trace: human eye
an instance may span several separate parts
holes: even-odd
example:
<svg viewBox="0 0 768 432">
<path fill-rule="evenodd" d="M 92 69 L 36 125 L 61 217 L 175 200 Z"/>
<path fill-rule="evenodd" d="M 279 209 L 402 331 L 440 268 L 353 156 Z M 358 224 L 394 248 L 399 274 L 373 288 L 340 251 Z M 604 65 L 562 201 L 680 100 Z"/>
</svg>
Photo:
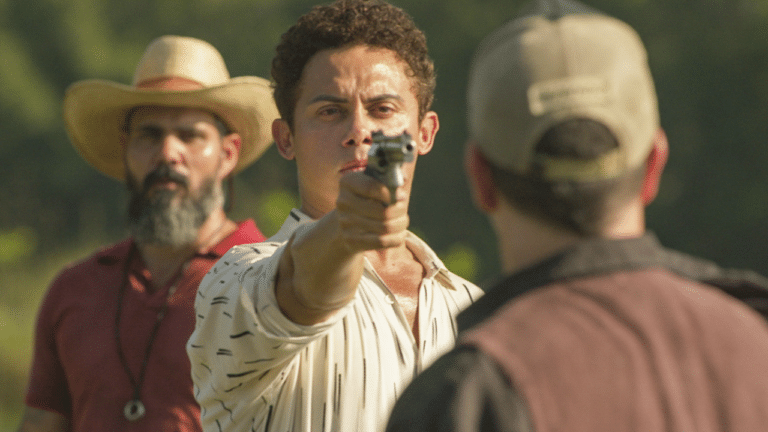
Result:
<svg viewBox="0 0 768 432">
<path fill-rule="evenodd" d="M 160 131 L 154 128 L 150 128 L 138 128 L 133 134 L 131 141 L 137 145 L 142 145 L 147 146 L 152 145 L 156 143 L 161 140 L 162 135 Z"/>
<path fill-rule="evenodd" d="M 207 137 L 206 131 L 202 130 L 198 128 L 182 128 L 177 131 L 177 135 L 179 139 L 185 143 L 189 144 L 193 144 L 205 141 Z"/>
<path fill-rule="evenodd" d="M 331 119 L 336 118 L 343 115 L 343 109 L 336 105 L 325 105 L 327 106 L 320 107 L 317 112 L 319 117 L 326 119 Z"/>
<path fill-rule="evenodd" d="M 377 103 L 370 108 L 370 112 L 375 116 L 379 118 L 387 118 L 391 116 L 396 112 L 396 108 L 393 104 L 389 103 Z"/>
</svg>

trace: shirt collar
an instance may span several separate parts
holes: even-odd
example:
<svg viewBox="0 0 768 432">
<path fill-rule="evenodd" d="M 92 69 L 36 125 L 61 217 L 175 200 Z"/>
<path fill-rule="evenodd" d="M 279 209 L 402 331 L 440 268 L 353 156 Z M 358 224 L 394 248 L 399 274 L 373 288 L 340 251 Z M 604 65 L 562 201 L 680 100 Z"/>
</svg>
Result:
<svg viewBox="0 0 768 432">
<path fill-rule="evenodd" d="M 534 265 L 510 275 L 503 276 L 487 290 L 485 296 L 479 300 L 458 317 L 460 331 L 473 326 L 492 314 L 497 308 L 513 298 L 519 296 L 539 287 L 545 286 L 560 280 L 619 271 L 633 270 L 664 265 L 668 254 L 662 247 L 655 235 L 647 233 L 640 237 L 623 239 L 608 239 L 602 238 L 584 239 L 568 249 Z"/>
<path fill-rule="evenodd" d="M 125 240 L 96 252 L 95 257 L 97 263 L 101 265 L 113 265 L 122 262 L 127 257 L 128 253 L 133 246 L 133 239 L 125 239 Z"/>
<path fill-rule="evenodd" d="M 208 255 L 213 255 L 217 257 L 221 257 L 233 247 L 238 245 L 245 244 L 255 243 L 263 241 L 264 237 L 258 229 L 255 223 L 252 219 L 248 219 L 239 223 L 237 229 L 208 251 Z"/>
<path fill-rule="evenodd" d="M 516 297 L 536 289 L 562 280 L 616 272 L 655 268 L 665 269 L 681 277 L 716 287 L 745 302 L 768 318 L 768 279 L 750 270 L 724 269 L 712 262 L 663 247 L 655 235 L 647 231 L 642 237 L 622 239 L 585 239 L 565 251 L 522 271 L 503 277 L 489 289 L 483 297 L 458 316 L 457 320 L 460 332 L 480 323 L 502 305 Z"/>
<path fill-rule="evenodd" d="M 271 242 L 283 242 L 288 241 L 295 230 L 302 225 L 315 222 L 312 218 L 301 211 L 294 208 L 289 213 L 289 215 L 279 230 L 271 237 L 266 241 Z"/>
<path fill-rule="evenodd" d="M 439 277 L 444 279 L 445 285 L 455 289 L 455 287 L 448 276 L 450 274 L 445 265 L 433 250 L 421 239 L 410 231 L 406 235 L 406 241 L 409 248 L 419 262 L 423 265 L 426 270 L 426 278 Z"/>
</svg>

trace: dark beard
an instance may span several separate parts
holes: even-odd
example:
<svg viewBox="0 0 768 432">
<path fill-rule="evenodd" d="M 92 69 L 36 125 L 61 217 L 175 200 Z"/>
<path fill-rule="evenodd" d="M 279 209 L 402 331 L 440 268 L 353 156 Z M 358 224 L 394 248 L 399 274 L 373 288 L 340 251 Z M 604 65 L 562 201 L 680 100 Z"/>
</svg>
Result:
<svg viewBox="0 0 768 432">
<path fill-rule="evenodd" d="M 205 179 L 196 197 L 189 192 L 187 178 L 174 171 L 167 165 L 162 165 L 146 177 L 140 190 L 132 175 L 127 175 L 127 183 L 131 196 L 128 210 L 130 234 L 138 244 L 149 245 L 179 247 L 192 244 L 196 240 L 199 229 L 216 207 L 222 204 L 223 193 L 221 187 L 217 187 L 213 178 Z M 155 183 L 163 181 L 173 181 L 180 186 L 174 190 L 159 189 L 148 195 L 149 190 Z M 178 203 L 173 203 L 177 195 L 182 199 Z"/>
</svg>

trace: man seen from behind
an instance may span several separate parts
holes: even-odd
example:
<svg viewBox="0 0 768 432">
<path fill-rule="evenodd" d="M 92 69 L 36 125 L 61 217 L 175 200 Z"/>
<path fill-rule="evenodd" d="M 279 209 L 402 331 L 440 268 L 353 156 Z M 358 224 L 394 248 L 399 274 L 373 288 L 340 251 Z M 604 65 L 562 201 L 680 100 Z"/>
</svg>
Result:
<svg viewBox="0 0 768 432">
<path fill-rule="evenodd" d="M 662 247 L 645 226 L 645 208 L 656 196 L 669 147 L 659 123 L 657 101 L 643 45 L 634 30 L 624 23 L 571 1 L 539 1 L 537 11 L 514 20 L 489 35 L 476 51 L 468 85 L 469 140 L 466 151 L 466 167 L 476 205 L 488 215 L 497 235 L 503 278 L 459 317 L 459 345 L 414 381 L 394 408 L 387 431 L 678 432 L 764 432 L 768 419 L 768 323 L 750 305 L 765 312 L 768 283 L 755 273 L 723 270 L 713 264 Z"/>
</svg>

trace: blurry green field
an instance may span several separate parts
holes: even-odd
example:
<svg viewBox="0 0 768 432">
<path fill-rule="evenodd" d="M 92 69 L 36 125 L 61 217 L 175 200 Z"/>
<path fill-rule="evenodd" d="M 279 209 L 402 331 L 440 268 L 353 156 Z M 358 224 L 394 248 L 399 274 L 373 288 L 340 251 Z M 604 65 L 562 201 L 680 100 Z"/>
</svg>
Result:
<svg viewBox="0 0 768 432">
<path fill-rule="evenodd" d="M 50 282 L 66 263 L 83 258 L 94 250 L 96 243 L 75 246 L 49 257 L 34 256 L 35 262 L 29 257 L 0 264 L 0 431 L 14 431 L 20 418 L 32 349 L 34 324 L 39 303 Z"/>
</svg>

